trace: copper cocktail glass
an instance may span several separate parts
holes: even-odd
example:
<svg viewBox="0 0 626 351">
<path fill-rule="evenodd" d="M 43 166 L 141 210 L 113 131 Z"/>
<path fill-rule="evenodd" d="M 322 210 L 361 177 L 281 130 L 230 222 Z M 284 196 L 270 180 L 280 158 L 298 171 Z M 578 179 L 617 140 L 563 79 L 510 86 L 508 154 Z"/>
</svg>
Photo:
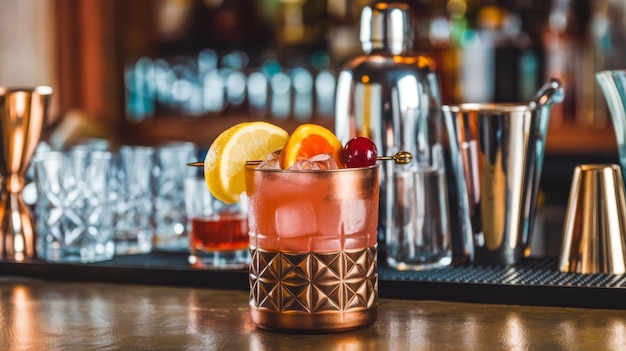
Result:
<svg viewBox="0 0 626 351">
<path fill-rule="evenodd" d="M 248 201 L 251 261 L 250 266 L 250 303 L 252 320 L 260 328 L 291 332 L 318 333 L 350 330 L 366 326 L 374 322 L 377 316 L 378 296 L 377 243 L 378 200 L 379 196 L 378 165 L 353 169 L 289 171 L 270 169 L 260 169 L 253 165 L 246 165 L 246 190 Z"/>
</svg>

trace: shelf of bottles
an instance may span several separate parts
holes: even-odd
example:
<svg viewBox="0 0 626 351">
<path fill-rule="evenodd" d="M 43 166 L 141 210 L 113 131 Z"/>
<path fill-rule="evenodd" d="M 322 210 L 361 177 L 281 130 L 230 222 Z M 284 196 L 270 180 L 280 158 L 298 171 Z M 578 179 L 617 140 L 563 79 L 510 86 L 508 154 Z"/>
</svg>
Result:
<svg viewBox="0 0 626 351">
<path fill-rule="evenodd" d="M 186 46 L 183 53 L 168 51 L 166 55 L 139 58 L 128 64 L 125 70 L 126 102 L 126 119 L 135 122 L 177 116 L 200 119 L 229 116 L 297 123 L 312 120 L 323 120 L 332 125 L 336 76 L 345 60 L 360 53 L 358 26 L 360 11 L 370 1 L 358 0 L 276 0 L 186 1 L 162 0 L 157 17 L 162 18 L 168 7 L 191 3 L 196 20 L 205 23 L 202 40 L 194 40 L 193 51 Z M 605 0 L 430 0 L 408 1 L 414 12 L 416 50 L 429 54 L 437 64 L 444 104 L 467 102 L 529 102 L 547 77 L 556 77 L 562 81 L 567 92 L 564 103 L 554 108 L 550 129 L 592 135 L 591 144 L 600 143 L 596 150 L 613 151 L 614 143 L 608 110 L 594 77 L 595 72 L 607 69 L 626 68 L 626 2 Z M 179 36 L 169 35 L 170 43 L 198 36 L 171 25 L 170 31 Z M 197 20 L 198 6 L 211 15 L 212 26 L 207 30 L 206 20 Z M 575 138 L 566 136 L 556 137 L 561 144 Z"/>
<path fill-rule="evenodd" d="M 301 57 L 295 65 L 286 66 L 274 58 L 265 59 L 257 66 L 251 67 L 249 55 L 242 51 L 229 52 L 221 56 L 213 49 L 203 49 L 196 57 L 178 56 L 171 60 L 142 58 L 126 69 L 125 76 L 127 99 L 127 118 L 136 121 L 162 116 L 182 115 L 200 117 L 230 114 L 244 114 L 257 119 L 271 119 L 282 121 L 292 118 L 302 122 L 308 121 L 314 116 L 322 118 L 332 118 L 333 114 L 336 77 L 335 72 L 329 68 L 329 56 L 322 51 L 306 57 Z"/>
</svg>

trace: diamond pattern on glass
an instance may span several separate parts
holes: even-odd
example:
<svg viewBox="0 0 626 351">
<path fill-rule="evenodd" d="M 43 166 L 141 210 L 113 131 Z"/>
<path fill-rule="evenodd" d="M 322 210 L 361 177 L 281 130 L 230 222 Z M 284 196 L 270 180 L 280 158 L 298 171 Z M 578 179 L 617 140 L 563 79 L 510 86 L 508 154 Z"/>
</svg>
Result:
<svg viewBox="0 0 626 351">
<path fill-rule="evenodd" d="M 311 313 L 332 311 L 341 312 L 368 309 L 377 305 L 378 283 L 376 248 L 328 253 L 297 253 L 269 252 L 256 248 L 251 250 L 250 279 L 250 304 L 260 310 L 279 312 Z"/>
</svg>

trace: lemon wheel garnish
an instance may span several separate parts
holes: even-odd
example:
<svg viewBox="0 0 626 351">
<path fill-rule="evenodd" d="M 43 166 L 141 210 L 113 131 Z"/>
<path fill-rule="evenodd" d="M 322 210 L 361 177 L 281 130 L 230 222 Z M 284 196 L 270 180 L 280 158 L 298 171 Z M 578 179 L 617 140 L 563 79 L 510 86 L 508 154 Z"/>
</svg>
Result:
<svg viewBox="0 0 626 351">
<path fill-rule="evenodd" d="M 204 174 L 207 185 L 211 193 L 218 199 L 226 203 L 234 203 L 239 201 L 241 193 L 245 192 L 245 162 L 251 160 L 262 160 L 269 154 L 283 147 L 288 138 L 288 133 L 283 129 L 267 122 L 255 121 L 253 122 L 244 122 L 233 126 L 221 133 L 210 146 L 204 162 Z"/>
</svg>

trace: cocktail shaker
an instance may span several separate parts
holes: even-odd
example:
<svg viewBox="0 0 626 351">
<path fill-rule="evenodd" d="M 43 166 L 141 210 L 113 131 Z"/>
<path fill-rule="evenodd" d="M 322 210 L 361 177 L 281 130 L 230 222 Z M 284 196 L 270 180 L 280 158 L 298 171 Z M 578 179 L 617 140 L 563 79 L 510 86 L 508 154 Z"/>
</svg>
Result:
<svg viewBox="0 0 626 351">
<path fill-rule="evenodd" d="M 381 163 L 380 171 L 379 242 L 386 244 L 388 264 L 399 269 L 415 269 L 430 268 L 448 264 L 451 259 L 451 247 L 442 140 L 442 123 L 439 85 L 433 61 L 427 56 L 413 51 L 413 23 L 411 13 L 407 3 L 391 2 L 377 2 L 361 11 L 360 38 L 364 54 L 349 61 L 339 74 L 336 95 L 336 134 L 343 143 L 356 136 L 364 136 L 373 140 L 380 154 L 389 155 L 405 149 L 413 154 L 415 161 L 408 165 L 399 165 L 385 162 Z"/>
</svg>

